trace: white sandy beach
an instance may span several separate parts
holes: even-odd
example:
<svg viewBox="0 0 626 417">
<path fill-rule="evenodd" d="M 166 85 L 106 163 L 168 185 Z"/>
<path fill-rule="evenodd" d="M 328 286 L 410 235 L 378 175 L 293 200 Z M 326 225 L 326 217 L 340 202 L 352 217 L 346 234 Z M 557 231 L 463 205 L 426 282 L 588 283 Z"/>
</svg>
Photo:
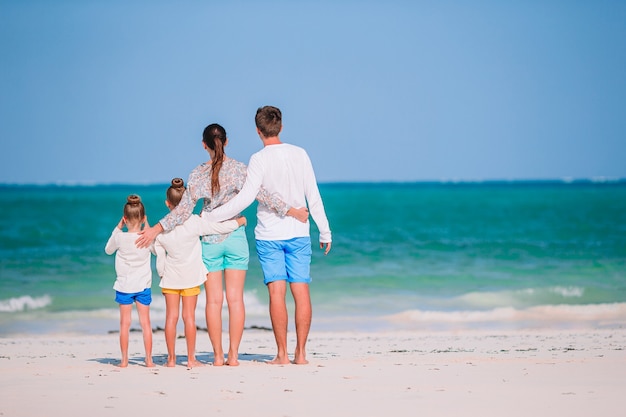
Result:
<svg viewBox="0 0 626 417">
<path fill-rule="evenodd" d="M 0 338 L 0 417 L 62 415 L 92 417 L 130 415 L 155 416 L 185 415 L 258 416 L 500 416 L 623 416 L 623 401 L 626 391 L 626 329 L 600 330 L 548 330 L 501 332 L 479 332 L 311 333 L 308 348 L 309 365 L 274 366 L 263 363 L 275 355 L 272 331 L 245 330 L 239 367 L 214 367 L 210 365 L 190 370 L 186 369 L 184 339 L 178 339 L 179 367 L 163 368 L 166 352 L 163 333 L 154 333 L 155 368 L 144 368 L 141 333 L 131 333 L 131 365 L 124 370 L 114 366 L 119 357 L 118 335 L 86 336 L 70 335 Z M 208 364 L 212 359 L 207 335 L 198 334 L 198 358 Z"/>
</svg>

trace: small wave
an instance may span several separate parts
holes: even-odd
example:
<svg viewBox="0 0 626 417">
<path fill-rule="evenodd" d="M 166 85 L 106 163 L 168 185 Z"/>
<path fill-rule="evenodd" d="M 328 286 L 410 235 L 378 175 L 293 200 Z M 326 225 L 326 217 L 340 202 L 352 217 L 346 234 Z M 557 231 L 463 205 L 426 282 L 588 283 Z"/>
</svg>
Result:
<svg viewBox="0 0 626 417">
<path fill-rule="evenodd" d="M 51 304 L 52 299 L 49 295 L 45 295 L 40 297 L 23 296 L 9 299 L 5 300 L 0 300 L 0 312 L 5 312 L 10 313 L 23 311 L 28 310 L 34 310 L 43 308 Z"/>
<path fill-rule="evenodd" d="M 584 289 L 577 287 L 562 287 L 558 286 L 549 289 L 549 291 L 560 296 L 568 298 L 581 298 L 584 294 Z"/>
<path fill-rule="evenodd" d="M 577 323 L 626 323 L 626 303 L 611 303 L 609 304 L 567 305 L 547 305 L 537 306 L 521 309 L 510 307 L 505 307 L 482 311 L 437 311 L 409 310 L 386 317 L 394 322 L 417 323 L 457 323 L 461 324 L 495 322 L 546 323 L 546 324 L 558 322 Z"/>
<path fill-rule="evenodd" d="M 572 286 L 556 286 L 552 287 L 538 289 L 532 288 L 523 289 L 523 290 L 514 291 L 513 294 L 522 294 L 525 296 L 545 296 L 546 294 L 550 294 L 565 298 L 582 298 L 585 292 L 584 288 Z"/>
<path fill-rule="evenodd" d="M 515 290 L 484 292 L 470 292 L 457 297 L 453 300 L 456 305 L 465 305 L 471 309 L 476 308 L 493 308 L 511 306 L 520 308 L 526 306 L 546 304 L 561 304 L 567 299 L 575 298 L 580 299 L 585 295 L 585 289 L 580 287 L 572 286 L 557 286 L 545 288 L 530 288 Z"/>
</svg>

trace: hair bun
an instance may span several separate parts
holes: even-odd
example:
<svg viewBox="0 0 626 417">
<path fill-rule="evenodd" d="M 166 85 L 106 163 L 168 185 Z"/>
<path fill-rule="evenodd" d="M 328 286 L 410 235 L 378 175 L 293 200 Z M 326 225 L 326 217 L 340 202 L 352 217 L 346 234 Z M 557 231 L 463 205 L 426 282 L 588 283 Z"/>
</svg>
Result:
<svg viewBox="0 0 626 417">
<path fill-rule="evenodd" d="M 127 204 L 135 205 L 136 204 L 140 204 L 141 202 L 141 198 L 137 195 L 132 194 L 127 197 Z"/>
<path fill-rule="evenodd" d="M 172 188 L 184 188 L 184 183 L 183 179 L 179 178 L 174 178 L 173 180 L 172 178 L 171 184 Z"/>
</svg>

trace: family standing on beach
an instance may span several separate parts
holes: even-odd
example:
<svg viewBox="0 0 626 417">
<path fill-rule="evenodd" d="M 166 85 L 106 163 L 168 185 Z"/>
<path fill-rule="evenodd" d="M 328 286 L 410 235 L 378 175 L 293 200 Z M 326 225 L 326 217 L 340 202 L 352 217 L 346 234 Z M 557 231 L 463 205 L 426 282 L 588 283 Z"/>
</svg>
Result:
<svg viewBox="0 0 626 417">
<path fill-rule="evenodd" d="M 256 249 L 268 291 L 270 317 L 278 351 L 270 364 L 306 364 L 306 343 L 311 325 L 312 311 L 309 291 L 311 248 L 309 213 L 320 231 L 320 247 L 326 255 L 331 250 L 331 233 L 311 162 L 304 148 L 281 142 L 282 114 L 277 107 L 265 106 L 256 110 L 255 123 L 264 148 L 252 155 L 248 166 L 226 156 L 224 149 L 228 141 L 225 129 L 217 124 L 208 125 L 203 132 L 203 145 L 211 160 L 196 167 L 189 176 L 186 188 L 181 178 L 175 178 L 167 192 L 166 204 L 171 212 L 152 227 L 148 226 L 143 205 L 138 196 L 130 196 L 122 219 L 114 230 L 106 246 L 106 253 L 111 254 L 116 251 L 116 300 L 120 305 L 120 344 L 122 355 L 120 366 L 128 366 L 128 336 L 132 303 L 136 304 L 142 329 L 146 353 L 146 366 L 152 366 L 152 334 L 149 313 L 151 279 L 150 260 L 151 252 L 157 256 L 157 271 L 161 279 L 160 286 L 166 300 L 166 316 L 165 333 L 168 352 L 167 366 L 176 366 L 174 346 L 181 299 L 189 368 L 202 364 L 195 358 L 195 309 L 201 285 L 205 286 L 207 327 L 214 354 L 214 365 L 238 365 L 238 351 L 244 330 L 245 310 L 243 295 L 249 256 L 249 249 L 245 231 L 246 219 L 239 214 L 255 200 L 259 201 L 255 231 Z M 287 283 L 291 291 L 295 305 L 296 346 L 292 362 L 287 354 L 287 333 L 288 315 L 286 303 Z M 225 291 L 229 316 L 229 348 L 226 357 L 222 346 L 222 308 Z M 192 215 L 196 202 L 203 199 L 201 216 Z M 140 207 L 136 214 L 129 208 L 131 197 L 134 205 Z"/>
</svg>

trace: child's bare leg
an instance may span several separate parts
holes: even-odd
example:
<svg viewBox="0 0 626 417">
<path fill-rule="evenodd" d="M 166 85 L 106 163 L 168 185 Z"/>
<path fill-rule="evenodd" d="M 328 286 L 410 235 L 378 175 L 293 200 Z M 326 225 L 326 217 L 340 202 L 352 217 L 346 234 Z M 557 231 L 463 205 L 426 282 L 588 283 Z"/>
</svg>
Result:
<svg viewBox="0 0 626 417">
<path fill-rule="evenodd" d="M 270 364 L 290 364 L 287 352 L 287 337 L 288 315 L 285 298 L 286 292 L 286 281 L 281 280 L 272 282 L 267 285 L 269 293 L 270 303 L 270 316 L 273 330 L 277 346 L 277 355 L 273 360 L 268 362 Z"/>
<path fill-rule="evenodd" d="M 136 302 L 137 309 L 140 323 L 142 330 L 144 344 L 145 350 L 145 363 L 146 367 L 153 367 L 155 366 L 152 359 L 152 331 L 149 312 L 149 306 L 141 304 L 140 302 Z"/>
<path fill-rule="evenodd" d="M 229 349 L 226 364 L 230 366 L 238 366 L 238 352 L 242 337 L 245 324 L 245 307 L 243 297 L 244 287 L 247 270 L 239 270 L 229 269 L 225 271 L 225 279 L 226 295 L 229 314 Z"/>
<path fill-rule="evenodd" d="M 166 366 L 169 367 L 174 367 L 176 364 L 176 356 L 175 352 L 176 334 L 177 324 L 179 316 L 180 295 L 178 294 L 165 293 L 164 295 L 166 303 L 165 337 L 168 355 Z"/>
<path fill-rule="evenodd" d="M 297 341 L 293 364 L 308 364 L 308 360 L 306 358 L 306 350 L 305 348 L 312 320 L 312 309 L 310 297 L 309 286 L 307 283 L 292 283 L 290 286 L 295 304 L 295 320 Z"/>
<path fill-rule="evenodd" d="M 193 296 L 182 296 L 182 302 L 184 329 L 187 347 L 187 358 L 188 356 L 187 367 L 190 369 L 194 367 L 202 366 L 203 364 L 197 360 L 195 355 L 196 341 L 196 329 L 195 314 L 197 302 L 197 295 Z"/>
<path fill-rule="evenodd" d="M 224 354 L 222 346 L 222 312 L 223 298 L 222 271 L 207 273 L 207 280 L 205 284 L 206 300 L 206 310 L 205 312 L 209 336 L 214 352 L 214 366 L 220 366 L 224 365 Z"/>
<path fill-rule="evenodd" d="M 129 333 L 131 321 L 132 304 L 120 304 L 120 337 L 119 337 L 121 353 L 121 360 L 118 366 L 124 368 L 128 366 L 129 356 L 128 358 L 129 337 Z"/>
</svg>

